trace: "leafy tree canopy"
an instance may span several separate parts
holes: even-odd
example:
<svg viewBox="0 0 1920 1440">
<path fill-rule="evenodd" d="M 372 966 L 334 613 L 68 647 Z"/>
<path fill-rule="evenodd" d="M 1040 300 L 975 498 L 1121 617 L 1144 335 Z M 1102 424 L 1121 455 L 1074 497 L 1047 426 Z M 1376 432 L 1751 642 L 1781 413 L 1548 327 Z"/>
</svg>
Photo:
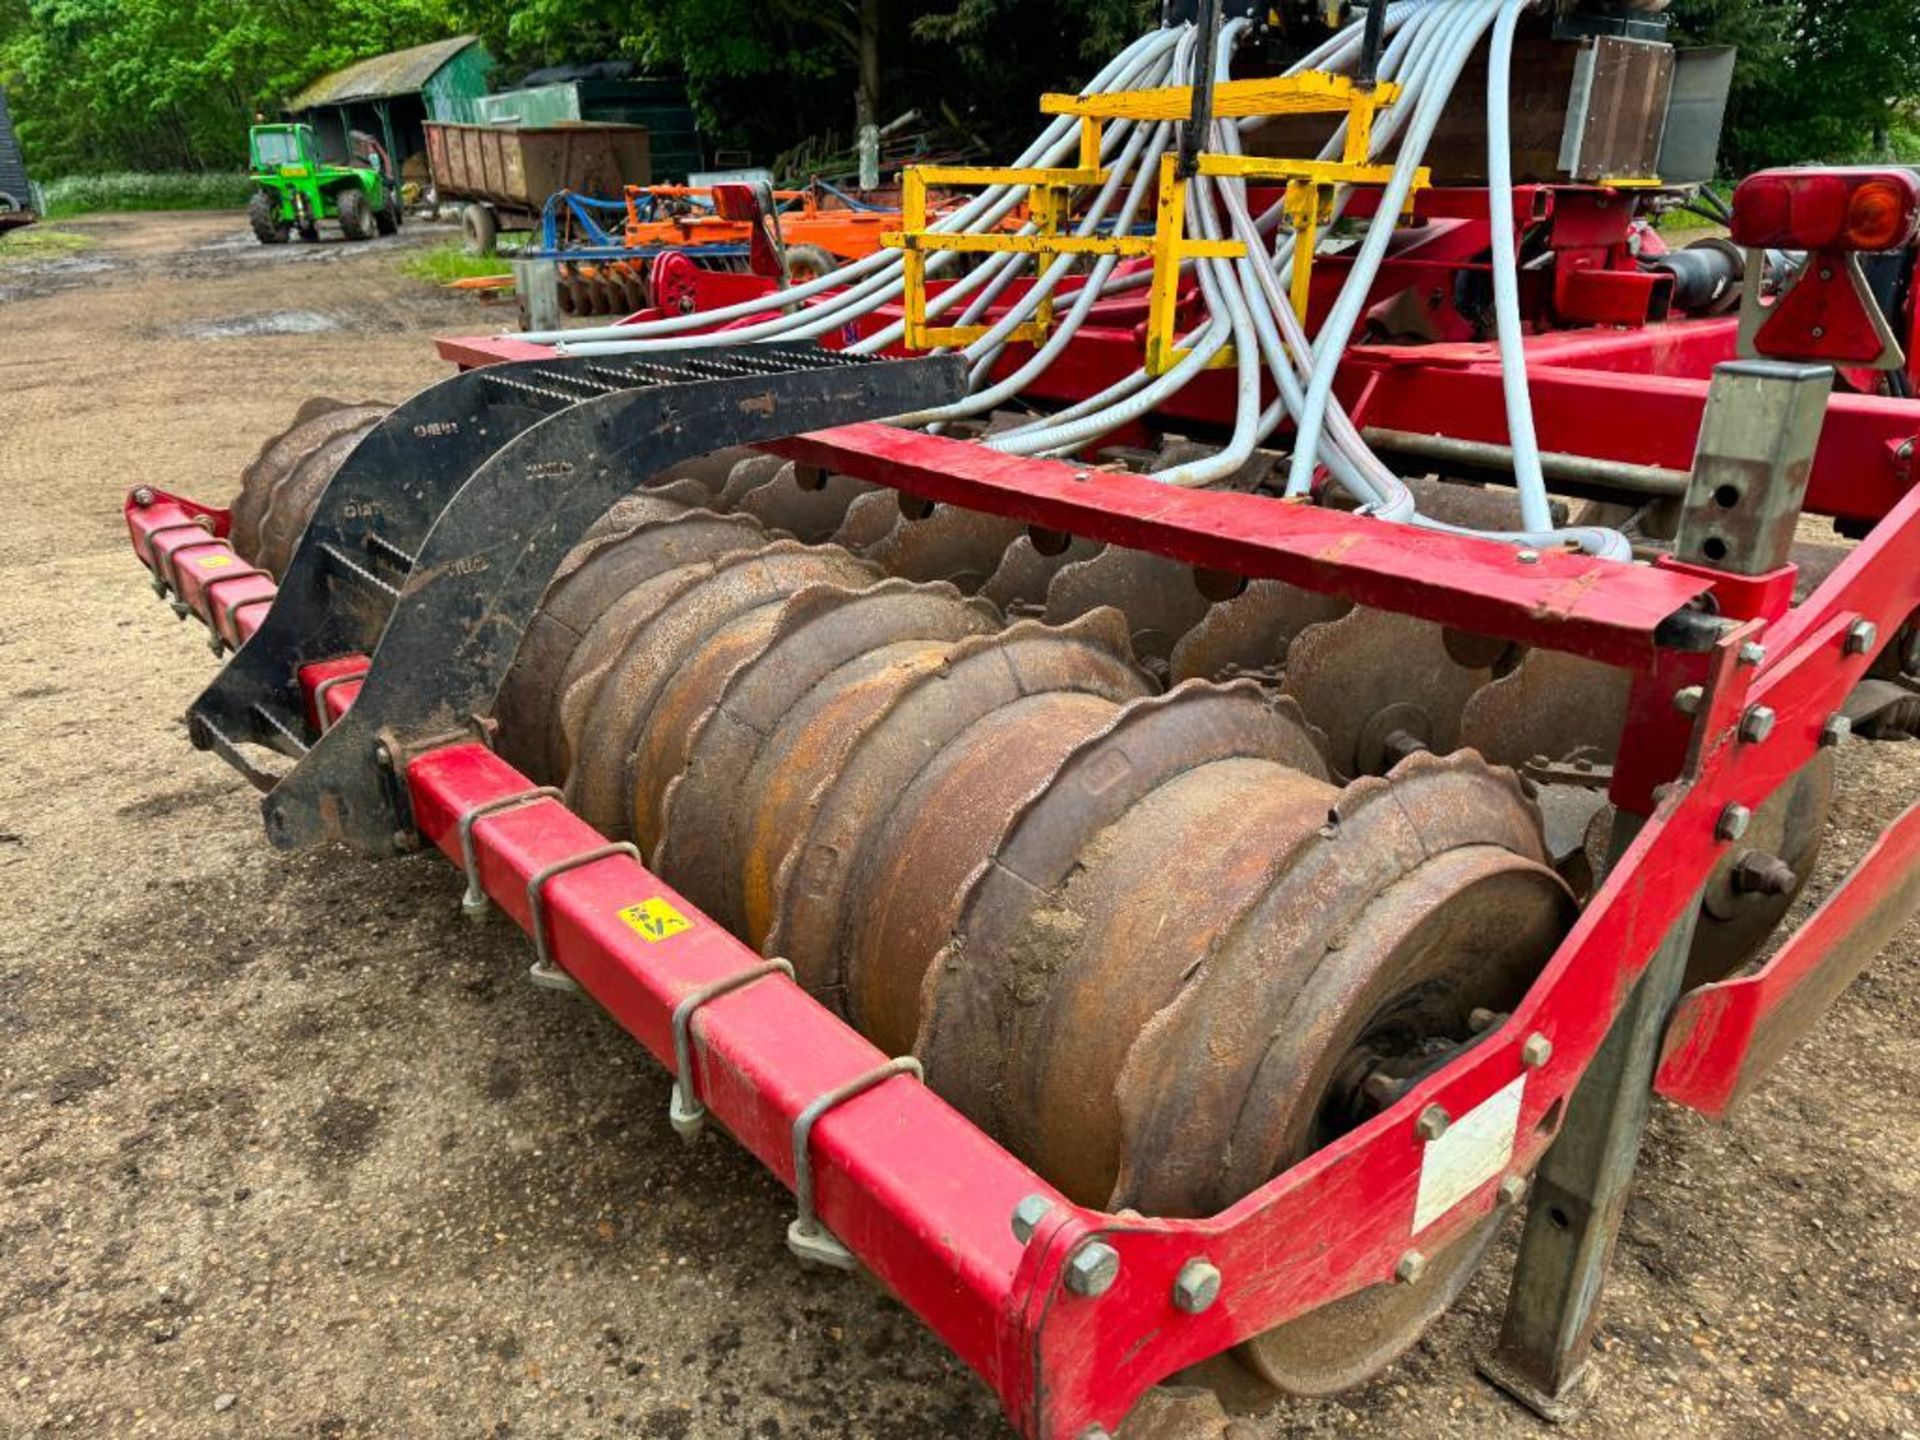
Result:
<svg viewBox="0 0 1920 1440">
<path fill-rule="evenodd" d="M 685 75 L 711 141 L 767 157 L 822 131 L 850 137 L 857 109 L 883 123 L 909 109 L 961 127 L 997 153 L 1031 135 L 1036 94 L 1080 81 L 1151 20 L 1152 0 L 602 0 L 0 0 L 0 72 L 36 174 L 235 167 L 243 163 L 246 125 L 319 75 L 359 58 L 466 31 L 479 32 L 509 74 L 546 64 L 627 56 L 655 73 Z M 1920 3 L 1903 0 L 1674 0 L 1674 13 L 1687 39 L 1738 45 L 1742 54 L 1724 158 L 1734 172 L 1785 161 L 1852 159 L 1920 144 Z"/>
</svg>

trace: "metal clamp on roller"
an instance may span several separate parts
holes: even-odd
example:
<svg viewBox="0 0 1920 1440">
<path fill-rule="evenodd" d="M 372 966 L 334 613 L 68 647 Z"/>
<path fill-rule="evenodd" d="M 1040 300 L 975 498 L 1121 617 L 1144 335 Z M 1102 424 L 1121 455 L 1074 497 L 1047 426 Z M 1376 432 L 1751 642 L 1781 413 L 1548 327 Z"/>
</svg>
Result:
<svg viewBox="0 0 1920 1440">
<path fill-rule="evenodd" d="M 924 1071 L 919 1059 L 909 1056 L 894 1058 L 877 1068 L 850 1080 L 815 1099 L 796 1119 L 793 1131 L 796 1200 L 798 1213 L 787 1229 L 787 1247 L 798 1259 L 849 1271 L 858 1268 L 858 1258 L 819 1221 L 814 1208 L 814 1189 L 810 1155 L 811 1134 L 818 1121 L 830 1110 L 900 1074 L 911 1074 L 924 1084 Z"/>
<path fill-rule="evenodd" d="M 319 682 L 314 688 L 313 699 L 319 730 L 323 735 L 330 727 L 326 706 L 326 697 L 336 686 L 351 682 L 364 682 L 368 671 L 362 670 L 331 676 Z"/>
<path fill-rule="evenodd" d="M 562 969 L 552 963 L 547 936 L 544 887 L 554 878 L 563 873 L 623 853 L 640 865 L 641 857 L 636 846 L 628 842 L 609 843 L 552 863 L 535 874 L 528 883 L 527 894 L 530 916 L 530 929 L 536 952 L 536 959 L 529 972 L 529 980 L 538 987 L 575 993 L 584 993 L 578 983 Z"/>
<path fill-rule="evenodd" d="M 676 1079 L 671 1091 L 669 1121 L 676 1134 L 689 1143 L 697 1139 L 704 1129 L 707 1110 L 696 1094 L 692 1065 L 690 1025 L 696 1011 L 715 998 L 752 984 L 774 973 L 783 973 L 790 981 L 795 978 L 793 967 L 787 960 L 775 958 L 712 982 L 689 993 L 678 1002 L 672 1015 Z"/>
<path fill-rule="evenodd" d="M 160 536 L 189 529 L 197 531 L 210 540 L 214 538 L 204 525 L 190 521 L 182 521 L 154 527 L 146 536 L 150 566 L 154 573 L 157 591 L 164 597 L 176 587 L 176 577 L 168 574 L 167 555 L 159 549 L 157 542 Z"/>
<path fill-rule="evenodd" d="M 239 633 L 239 616 L 243 611 L 260 606 L 271 606 L 275 598 L 274 594 L 239 599 L 226 605 L 222 612 L 227 626 L 237 637 Z M 272 578 L 268 571 L 255 571 L 254 573 Z"/>
<path fill-rule="evenodd" d="M 463 869 L 468 884 L 462 900 L 462 910 L 469 918 L 482 919 L 490 910 L 491 903 L 482 886 L 479 874 L 473 829 L 478 820 L 546 798 L 564 803 L 564 793 L 556 787 L 544 786 L 501 796 L 473 807 L 460 817 L 458 827 Z M 316 688 L 316 697 L 320 695 L 322 689 Z M 322 687 L 336 682 L 329 680 Z"/>
</svg>

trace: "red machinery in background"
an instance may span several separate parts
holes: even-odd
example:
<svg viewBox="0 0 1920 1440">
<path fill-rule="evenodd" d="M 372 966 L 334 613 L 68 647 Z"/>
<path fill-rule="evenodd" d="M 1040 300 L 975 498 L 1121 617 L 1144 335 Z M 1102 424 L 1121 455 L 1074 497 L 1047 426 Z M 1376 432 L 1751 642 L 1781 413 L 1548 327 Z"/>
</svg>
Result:
<svg viewBox="0 0 1920 1440">
<path fill-rule="evenodd" d="M 1599 1296 L 1653 1094 L 1722 1117 L 1915 910 L 1920 808 L 1908 810 L 1769 959 L 1754 958 L 1809 870 L 1825 806 L 1799 801 L 1852 732 L 1898 732 L 1917 692 L 1909 656 L 1920 592 L 1914 277 L 1920 189 L 1907 171 L 1768 171 L 1735 193 L 1730 239 L 1680 260 L 1638 253 L 1646 187 L 1571 179 L 1512 190 L 1538 457 L 1557 497 L 1629 535 L 1637 561 L 1404 524 L 1274 490 L 1270 470 L 1228 485 L 1183 489 L 1134 473 L 1138 454 L 1221 433 L 1236 403 L 1229 371 L 1210 370 L 1135 422 L 1064 458 L 994 450 L 991 423 L 937 434 L 876 422 L 950 404 L 970 383 L 959 356 L 854 353 L 906 315 L 896 302 L 804 345 L 715 344 L 731 321 L 683 331 L 698 343 L 604 353 L 501 337 L 441 341 L 460 373 L 385 414 L 307 416 L 333 438 L 268 448 L 233 514 L 141 487 L 126 522 L 156 585 L 235 656 L 189 713 L 191 736 L 256 779 L 276 846 L 340 839 L 373 854 L 433 844 L 534 941 L 536 982 L 586 992 L 677 1075 L 671 1123 L 691 1135 L 710 1114 L 797 1194 L 788 1244 L 803 1259 L 870 1270 L 990 1385 L 1025 1435 L 1103 1436 L 1160 1380 L 1230 1351 L 1282 1390 L 1327 1391 L 1377 1371 L 1459 1291 L 1505 1212 L 1527 1207 L 1511 1307 L 1488 1375 L 1544 1414 L 1562 1413 L 1588 1365 Z M 1336 387 L 1346 415 L 1379 453 L 1477 483 L 1515 465 L 1490 314 L 1495 186 L 1424 188 L 1376 278 Z M 1148 300 L 1104 295 L 1021 404 L 1050 412 L 1107 391 L 1141 363 Z M 808 689 L 930 631 L 879 629 L 882 608 L 925 605 L 942 647 L 860 675 L 812 715 Z M 1317 332 L 1356 262 L 1338 247 L 1316 259 L 1302 322 Z M 1148 574 L 1195 578 L 1199 621 L 1169 629 Z M 1427 644 L 1478 676 L 1448 712 L 1428 684 Z M 748 847 L 743 879 L 711 884 L 690 850 Z M 1122 566 L 1098 608 L 1069 609 L 1062 583 Z M 1015 373 L 1047 339 L 1011 342 L 972 383 Z M 1815 515 L 1858 544 L 1807 549 L 1797 529 Z M 1015 314 L 1030 279 L 1010 282 L 975 319 Z M 1072 745 L 1049 740 L 1040 713 L 1084 715 Z M 984 532 L 1007 553 L 998 566 L 954 558 Z M 714 829 L 715 795 L 766 808 Z M 1484 489 L 1441 484 L 1446 503 L 1480 506 Z M 1444 1019 L 1407 996 L 1444 990 Z"/>
</svg>

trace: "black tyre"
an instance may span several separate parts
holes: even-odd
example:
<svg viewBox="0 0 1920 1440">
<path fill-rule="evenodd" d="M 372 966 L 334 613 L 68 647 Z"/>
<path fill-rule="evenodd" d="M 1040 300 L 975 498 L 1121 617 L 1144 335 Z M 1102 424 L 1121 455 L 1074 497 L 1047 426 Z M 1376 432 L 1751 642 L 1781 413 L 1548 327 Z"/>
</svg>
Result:
<svg viewBox="0 0 1920 1440">
<path fill-rule="evenodd" d="M 489 256 L 495 254 L 499 220 L 491 208 L 482 204 L 472 203 L 464 207 L 461 218 L 466 253 L 478 256 Z"/>
<path fill-rule="evenodd" d="M 266 190 L 256 190 L 248 201 L 247 212 L 250 226 L 258 241 L 264 244 L 282 244 L 288 240 L 292 227 L 282 217 L 277 199 Z"/>
<path fill-rule="evenodd" d="M 400 229 L 404 220 L 403 207 L 397 191 L 388 190 L 386 205 L 376 213 L 376 223 L 381 235 L 392 235 Z"/>
<path fill-rule="evenodd" d="M 374 213 L 363 190 L 355 186 L 340 191 L 337 201 L 338 218 L 342 234 L 348 241 L 362 241 L 372 239 L 377 232 Z"/>
</svg>

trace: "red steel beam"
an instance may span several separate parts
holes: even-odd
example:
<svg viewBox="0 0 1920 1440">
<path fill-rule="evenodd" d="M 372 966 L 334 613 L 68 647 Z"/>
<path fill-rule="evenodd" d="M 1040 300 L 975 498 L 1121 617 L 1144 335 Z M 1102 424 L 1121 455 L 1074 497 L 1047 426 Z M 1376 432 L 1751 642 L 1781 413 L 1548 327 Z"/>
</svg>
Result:
<svg viewBox="0 0 1920 1440">
<path fill-rule="evenodd" d="M 919 1082 L 901 1075 L 827 1112 L 811 1133 L 816 1203 L 824 1224 L 1018 1412 L 1027 1358 L 1004 1342 L 1029 1254 L 1010 1232 L 1010 1216 L 1021 1199 L 1037 1192 L 1065 1205 L 1057 1192 Z M 676 1061 L 671 1016 L 682 999 L 704 986 L 762 964 L 762 958 L 636 862 L 621 854 L 566 871 L 545 886 L 547 937 L 552 957 L 595 1001 L 670 1069 Z M 774 975 L 705 1003 L 692 1023 L 695 1093 L 734 1137 L 791 1188 L 795 1185 L 794 1123 L 814 1100 L 885 1063 L 889 1058 L 788 979 Z M 516 924 L 530 930 L 529 883 L 546 867 L 605 845 L 603 837 L 559 803 L 543 800 L 483 817 L 471 826 L 478 874 L 485 891 Z M 460 819 L 486 803 L 534 790 L 533 783 L 478 743 L 429 751 L 406 767 L 415 823 L 424 838 L 461 866 Z M 622 917 L 663 904 L 687 924 L 666 934 Z"/>
<path fill-rule="evenodd" d="M 935 501 L 987 512 L 1249 578 L 1272 578 L 1386 610 L 1420 615 L 1471 631 L 1585 655 L 1613 665 L 1643 669 L 1653 661 L 1655 630 L 1712 585 L 1696 577 L 1559 552 L 1537 553 L 1482 539 L 1411 529 L 1360 516 L 1246 494 L 1178 489 L 1135 475 L 1002 454 L 978 444 L 869 423 L 795 437 L 763 447 L 802 463 L 853 475 Z"/>
</svg>

